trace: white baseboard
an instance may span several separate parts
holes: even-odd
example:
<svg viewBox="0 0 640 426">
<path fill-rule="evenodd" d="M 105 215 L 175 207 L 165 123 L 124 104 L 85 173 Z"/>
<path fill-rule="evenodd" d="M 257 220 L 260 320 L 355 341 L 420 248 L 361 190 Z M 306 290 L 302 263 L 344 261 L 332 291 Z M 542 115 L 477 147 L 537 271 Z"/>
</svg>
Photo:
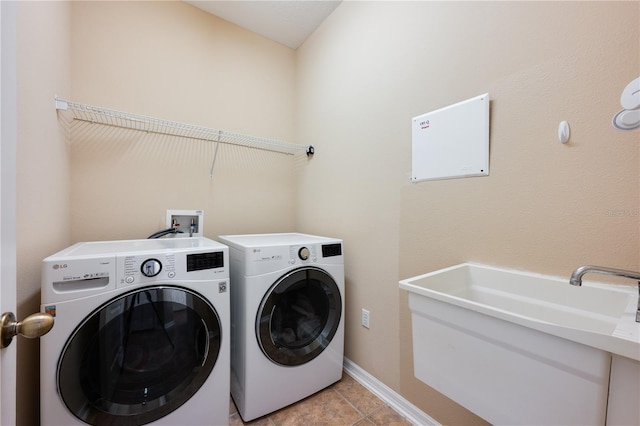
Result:
<svg viewBox="0 0 640 426">
<path fill-rule="evenodd" d="M 403 397 L 347 358 L 345 356 L 343 366 L 344 371 L 383 401 L 389 406 L 409 421 L 415 425 L 424 426 L 440 426 L 442 425 L 412 404 Z"/>
</svg>

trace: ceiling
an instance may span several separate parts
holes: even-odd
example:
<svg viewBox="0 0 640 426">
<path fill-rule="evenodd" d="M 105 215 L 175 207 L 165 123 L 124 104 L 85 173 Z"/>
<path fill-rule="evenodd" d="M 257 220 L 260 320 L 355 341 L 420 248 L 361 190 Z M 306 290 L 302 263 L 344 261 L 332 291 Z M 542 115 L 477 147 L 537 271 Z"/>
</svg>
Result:
<svg viewBox="0 0 640 426">
<path fill-rule="evenodd" d="M 342 1 L 318 0 L 282 0 L 278 1 L 266 0 L 231 0 L 227 1 L 211 0 L 206 1 L 196 0 L 184 0 L 185 2 L 260 35 L 294 49 L 298 48 L 334 10 Z"/>
</svg>

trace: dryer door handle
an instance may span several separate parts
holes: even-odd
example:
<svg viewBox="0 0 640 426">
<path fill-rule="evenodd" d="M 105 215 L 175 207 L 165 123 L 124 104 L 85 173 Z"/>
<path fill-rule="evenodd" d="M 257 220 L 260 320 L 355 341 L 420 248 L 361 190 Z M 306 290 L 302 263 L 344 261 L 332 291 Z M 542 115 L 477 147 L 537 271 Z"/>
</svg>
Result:
<svg viewBox="0 0 640 426">
<path fill-rule="evenodd" d="M 50 331 L 54 324 L 54 319 L 52 315 L 44 313 L 35 313 L 29 316 L 22 321 L 16 321 L 15 315 L 11 312 L 4 312 L 0 318 L 0 348 L 5 348 L 11 343 L 14 336 L 19 335 L 29 338 L 37 338 L 42 336 Z"/>
</svg>

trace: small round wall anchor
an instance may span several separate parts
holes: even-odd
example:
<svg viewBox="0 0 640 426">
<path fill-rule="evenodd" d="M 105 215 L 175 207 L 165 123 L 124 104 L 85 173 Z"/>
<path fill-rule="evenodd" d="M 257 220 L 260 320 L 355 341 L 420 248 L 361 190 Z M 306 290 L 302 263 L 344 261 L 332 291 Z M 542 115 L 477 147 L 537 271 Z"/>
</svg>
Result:
<svg viewBox="0 0 640 426">
<path fill-rule="evenodd" d="M 567 121 L 563 121 L 559 123 L 558 132 L 558 136 L 559 140 L 562 144 L 566 144 L 569 141 L 570 137 L 570 127 L 568 122 Z"/>
</svg>

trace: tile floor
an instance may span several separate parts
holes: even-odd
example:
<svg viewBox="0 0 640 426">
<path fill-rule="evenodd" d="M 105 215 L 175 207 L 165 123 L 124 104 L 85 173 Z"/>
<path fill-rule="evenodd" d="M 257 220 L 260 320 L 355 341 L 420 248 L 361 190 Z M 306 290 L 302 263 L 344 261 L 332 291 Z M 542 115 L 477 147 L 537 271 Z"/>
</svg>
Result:
<svg viewBox="0 0 640 426">
<path fill-rule="evenodd" d="M 265 416 L 247 423 L 243 422 L 232 400 L 230 404 L 230 426 L 250 425 L 255 426 L 297 426 L 301 425 L 328 426 L 348 425 L 361 426 L 375 425 L 396 426 L 411 426 L 410 422 L 405 419 L 350 376 L 343 373 L 342 379 L 333 385 L 297 403 Z"/>
</svg>

